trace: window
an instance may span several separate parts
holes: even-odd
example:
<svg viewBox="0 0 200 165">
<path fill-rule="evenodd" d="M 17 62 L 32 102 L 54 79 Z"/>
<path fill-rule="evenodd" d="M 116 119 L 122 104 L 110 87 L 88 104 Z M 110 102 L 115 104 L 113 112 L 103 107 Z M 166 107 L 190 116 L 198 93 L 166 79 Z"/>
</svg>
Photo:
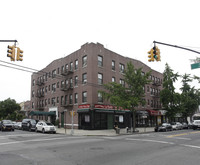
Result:
<svg viewBox="0 0 200 165">
<path fill-rule="evenodd" d="M 79 103 L 78 102 L 78 93 L 75 93 L 74 100 L 75 104 Z"/>
<path fill-rule="evenodd" d="M 65 95 L 65 100 L 64 104 L 67 105 L 67 104 L 68 100 L 67 102 L 68 98 L 67 100 L 68 95 Z"/>
<path fill-rule="evenodd" d="M 112 82 L 116 82 L 116 81 L 115 77 L 112 77 Z"/>
<path fill-rule="evenodd" d="M 64 70 L 64 66 L 61 67 L 61 71 L 63 74 Z"/>
<path fill-rule="evenodd" d="M 57 103 L 59 103 L 59 97 L 57 97 Z"/>
<path fill-rule="evenodd" d="M 73 104 L 73 100 L 72 95 L 71 93 L 69 99 L 69 104 Z"/>
<path fill-rule="evenodd" d="M 59 82 L 57 82 L 57 88 L 59 88 Z"/>
<path fill-rule="evenodd" d="M 75 87 L 79 86 L 78 85 L 78 76 L 75 76 Z"/>
<path fill-rule="evenodd" d="M 73 62 L 71 62 L 70 65 L 70 71 L 73 71 Z"/>
<path fill-rule="evenodd" d="M 78 60 L 75 60 L 75 70 L 79 69 L 78 68 Z"/>
<path fill-rule="evenodd" d="M 55 92 L 56 90 L 56 84 L 54 84 L 56 83 L 52 84 L 52 91 Z"/>
<path fill-rule="evenodd" d="M 35 80 L 32 81 L 32 86 L 35 86 Z"/>
<path fill-rule="evenodd" d="M 87 92 L 86 91 L 82 93 L 82 101 L 83 103 L 87 102 Z"/>
<path fill-rule="evenodd" d="M 64 103 L 64 96 L 61 96 L 61 105 L 65 104 Z"/>
<path fill-rule="evenodd" d="M 88 66 L 87 65 L 87 55 L 85 55 L 82 59 L 82 67 Z"/>
<path fill-rule="evenodd" d="M 116 61 L 112 60 L 112 69 L 114 72 L 115 68 L 115 62 Z"/>
<path fill-rule="evenodd" d="M 64 88 L 64 81 L 61 81 L 61 88 Z"/>
<path fill-rule="evenodd" d="M 103 74 L 99 73 L 98 74 L 98 84 L 101 85 L 103 84 Z"/>
<path fill-rule="evenodd" d="M 55 78 L 56 76 L 56 70 L 53 70 L 52 73 L 52 78 Z"/>
<path fill-rule="evenodd" d="M 52 100 L 52 105 L 55 106 L 55 97 L 53 97 Z"/>
<path fill-rule="evenodd" d="M 34 102 L 32 102 L 32 110 L 34 107 Z"/>
<path fill-rule="evenodd" d="M 98 56 L 98 66 L 101 67 L 103 66 L 103 57 L 99 55 Z"/>
<path fill-rule="evenodd" d="M 125 81 L 122 79 L 120 79 L 120 84 L 125 87 Z"/>
<path fill-rule="evenodd" d="M 60 68 L 57 68 L 57 74 L 59 74 L 60 70 Z"/>
<path fill-rule="evenodd" d="M 82 83 L 85 84 L 87 83 L 87 73 L 84 73 L 82 76 Z"/>
<path fill-rule="evenodd" d="M 67 73 L 68 69 L 68 64 L 66 64 L 65 66 L 65 70 Z"/>
<path fill-rule="evenodd" d="M 74 79 L 70 78 L 70 88 L 73 88 L 73 80 Z"/>
<path fill-rule="evenodd" d="M 125 68 L 124 64 L 119 64 L 119 68 L 121 73 L 124 73 L 125 69 Z"/>
<path fill-rule="evenodd" d="M 33 89 L 32 93 L 32 97 L 36 96 L 35 95 L 35 91 Z"/>
<path fill-rule="evenodd" d="M 102 93 L 98 92 L 98 102 L 102 103 L 103 101 Z"/>
</svg>

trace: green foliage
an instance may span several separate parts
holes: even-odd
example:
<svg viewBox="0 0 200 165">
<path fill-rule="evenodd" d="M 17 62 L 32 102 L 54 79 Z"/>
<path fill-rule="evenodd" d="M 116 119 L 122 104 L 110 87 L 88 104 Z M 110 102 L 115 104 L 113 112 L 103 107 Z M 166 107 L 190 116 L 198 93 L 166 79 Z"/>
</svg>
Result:
<svg viewBox="0 0 200 165">
<path fill-rule="evenodd" d="M 15 120 L 17 117 L 18 112 L 20 109 L 21 108 L 19 104 L 17 104 L 15 100 L 9 98 L 3 101 L 0 101 L 0 119 L 3 120 L 1 119 L 6 119 Z"/>
<path fill-rule="evenodd" d="M 150 82 L 149 77 L 151 72 L 145 73 L 146 74 L 142 75 L 142 68 L 136 69 L 135 69 L 133 64 L 130 61 L 127 65 L 127 70 L 125 70 L 124 75 L 124 80 L 126 85 L 124 86 L 115 82 L 112 82 L 104 85 L 107 91 L 100 91 L 103 95 L 104 98 L 108 100 L 113 104 L 119 107 L 123 107 L 124 109 L 128 109 L 132 110 L 140 104 L 145 104 L 144 99 L 143 99 L 145 91 L 144 90 L 144 86 Z"/>
<path fill-rule="evenodd" d="M 174 117 L 178 112 L 180 108 L 179 106 L 180 100 L 180 96 L 177 92 L 176 94 L 174 84 L 176 82 L 179 76 L 178 73 L 176 73 L 174 74 L 172 69 L 170 68 L 168 64 L 166 64 L 164 73 L 163 74 L 163 89 L 160 93 L 160 99 L 165 110 L 167 110 L 167 114 L 166 115 L 170 118 Z"/>
<path fill-rule="evenodd" d="M 111 102 L 111 104 L 115 105 L 118 107 L 122 107 L 122 108 L 131 110 L 133 113 L 133 118 L 134 116 L 133 122 L 135 122 L 135 107 L 136 107 L 141 104 L 144 105 L 145 103 L 144 98 L 143 100 L 145 91 L 144 90 L 145 84 L 147 84 L 151 82 L 149 79 L 151 72 L 151 71 L 146 73 L 142 73 L 142 68 L 136 69 L 135 69 L 133 64 L 130 62 L 128 63 L 127 64 L 127 70 L 125 70 L 124 75 L 124 80 L 126 85 L 119 84 L 114 82 L 109 83 L 104 85 L 106 90 L 107 91 L 98 91 L 101 92 L 103 97 Z M 133 123 L 133 128 L 135 128 L 135 123 Z"/>
<path fill-rule="evenodd" d="M 182 113 L 184 117 L 191 116 L 194 114 L 198 107 L 200 103 L 199 98 L 200 94 L 199 90 L 196 90 L 193 86 L 191 89 L 191 85 L 190 87 L 189 82 L 192 82 L 193 79 L 190 76 L 190 74 L 186 74 L 182 76 L 182 81 L 183 85 L 182 88 L 180 88 L 182 92 L 181 95 L 181 108 L 182 106 L 181 113 Z"/>
</svg>

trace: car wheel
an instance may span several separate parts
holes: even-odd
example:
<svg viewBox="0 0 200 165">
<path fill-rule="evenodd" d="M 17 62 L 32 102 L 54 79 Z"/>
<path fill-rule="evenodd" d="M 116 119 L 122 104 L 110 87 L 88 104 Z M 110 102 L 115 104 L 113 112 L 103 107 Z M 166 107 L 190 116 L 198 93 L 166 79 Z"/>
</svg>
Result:
<svg viewBox="0 0 200 165">
<path fill-rule="evenodd" d="M 42 130 L 42 133 L 45 133 L 44 127 Z"/>
</svg>

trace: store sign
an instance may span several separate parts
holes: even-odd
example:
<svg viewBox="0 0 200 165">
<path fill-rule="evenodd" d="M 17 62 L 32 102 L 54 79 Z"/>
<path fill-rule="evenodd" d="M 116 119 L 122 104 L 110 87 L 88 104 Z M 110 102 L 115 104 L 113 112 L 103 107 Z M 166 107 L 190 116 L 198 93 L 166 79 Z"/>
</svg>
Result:
<svg viewBox="0 0 200 165">
<path fill-rule="evenodd" d="M 94 108 L 98 109 L 102 109 L 115 110 L 125 110 L 121 107 L 114 106 L 110 105 L 106 105 L 96 104 L 95 103 Z"/>
<path fill-rule="evenodd" d="M 90 108 L 90 104 L 82 104 L 84 105 L 80 105 L 79 104 L 78 109 L 89 109 Z"/>
</svg>

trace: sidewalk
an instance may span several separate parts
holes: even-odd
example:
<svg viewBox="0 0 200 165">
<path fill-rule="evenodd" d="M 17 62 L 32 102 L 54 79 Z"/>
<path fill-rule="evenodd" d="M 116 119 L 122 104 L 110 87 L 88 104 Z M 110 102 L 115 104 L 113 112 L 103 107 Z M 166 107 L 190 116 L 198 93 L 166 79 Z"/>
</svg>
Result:
<svg viewBox="0 0 200 165">
<path fill-rule="evenodd" d="M 81 136 L 110 136 L 125 135 L 132 134 L 131 132 L 127 133 L 126 129 L 120 129 L 120 133 L 118 135 L 114 129 L 102 130 L 85 130 L 79 129 L 75 129 L 74 128 L 73 133 L 71 129 L 66 129 L 66 130 L 63 128 L 57 128 L 57 133 L 62 134 L 70 135 Z M 140 131 L 135 133 L 135 134 L 142 133 L 147 133 L 154 132 L 154 127 L 148 127 L 146 128 L 136 128 L 136 130 Z"/>
</svg>

